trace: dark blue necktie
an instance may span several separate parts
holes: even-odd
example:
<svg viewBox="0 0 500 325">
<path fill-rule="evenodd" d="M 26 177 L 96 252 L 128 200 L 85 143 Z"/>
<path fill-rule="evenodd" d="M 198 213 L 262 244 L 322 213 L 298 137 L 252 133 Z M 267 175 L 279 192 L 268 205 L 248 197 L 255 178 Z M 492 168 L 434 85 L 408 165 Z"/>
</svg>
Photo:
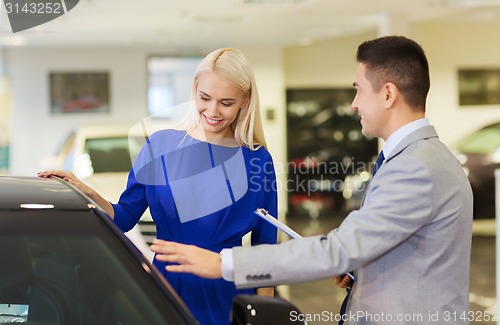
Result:
<svg viewBox="0 0 500 325">
<path fill-rule="evenodd" d="M 337 324 L 342 325 L 344 324 L 344 316 L 346 312 L 347 305 L 350 295 L 350 289 L 347 289 L 347 294 L 341 306 L 340 315 L 341 315 L 340 320 Z M 378 156 L 373 169 L 372 177 L 374 176 L 379 169 L 383 163 L 385 159 L 385 157 L 382 150 L 381 150 Z"/>
<path fill-rule="evenodd" d="M 351 289 L 349 288 L 348 287 L 346 296 L 344 299 L 341 306 L 340 312 L 340 316 L 341 316 L 339 320 L 338 325 L 343 325 L 344 323 L 344 319 L 346 312 L 347 305 L 349 298 Z"/>
<path fill-rule="evenodd" d="M 372 176 L 374 176 L 378 170 L 381 166 L 383 162 L 385 159 L 383 152 L 384 151 L 380 151 L 380 152 L 375 163 L 373 170 Z"/>
</svg>

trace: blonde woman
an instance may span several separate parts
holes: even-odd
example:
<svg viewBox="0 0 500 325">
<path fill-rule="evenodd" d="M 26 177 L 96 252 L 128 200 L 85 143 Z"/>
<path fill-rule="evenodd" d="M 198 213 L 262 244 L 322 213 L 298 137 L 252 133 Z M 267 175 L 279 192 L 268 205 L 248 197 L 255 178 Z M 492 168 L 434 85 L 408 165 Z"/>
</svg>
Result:
<svg viewBox="0 0 500 325">
<path fill-rule="evenodd" d="M 105 210 L 121 230 L 128 231 L 136 224 L 146 208 L 149 208 L 157 228 L 158 246 L 164 240 L 172 241 L 199 246 L 216 252 L 242 244 L 242 237 L 251 231 L 251 245 L 276 243 L 277 233 L 275 229 L 253 213 L 257 208 L 263 208 L 277 216 L 277 200 L 275 172 L 271 156 L 267 150 L 260 114 L 258 93 L 253 72 L 245 56 L 238 49 L 224 48 L 212 52 L 203 59 L 196 71 L 193 84 L 193 104 L 179 128 L 158 131 L 152 135 L 134 163 L 126 188 L 117 204 L 110 203 L 70 173 L 61 171 L 46 171 L 38 173 L 40 177 L 59 176 L 82 190 Z M 155 258 L 154 263 L 177 292 L 200 323 L 206 325 L 228 324 L 232 298 L 239 293 L 255 293 L 254 289 L 237 290 L 233 283 L 221 279 L 211 280 L 188 274 L 166 272 L 167 263 Z M 273 288 L 259 288 L 257 293 L 268 295 L 273 293 Z"/>
</svg>

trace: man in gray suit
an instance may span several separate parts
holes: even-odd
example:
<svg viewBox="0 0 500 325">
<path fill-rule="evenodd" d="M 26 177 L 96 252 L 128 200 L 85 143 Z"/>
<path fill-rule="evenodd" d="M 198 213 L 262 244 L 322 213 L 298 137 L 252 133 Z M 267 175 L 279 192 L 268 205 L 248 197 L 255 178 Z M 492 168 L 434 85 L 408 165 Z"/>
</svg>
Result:
<svg viewBox="0 0 500 325">
<path fill-rule="evenodd" d="M 385 139 L 383 150 L 384 162 L 368 186 L 361 208 L 349 214 L 338 228 L 324 235 L 291 240 L 281 244 L 250 247 L 236 247 L 231 250 L 223 250 L 222 255 L 192 246 L 155 240 L 151 249 L 158 254 L 156 258 L 179 264 L 167 265 L 167 271 L 192 273 L 204 277 L 214 278 L 223 277 L 241 287 L 264 287 L 310 281 L 334 276 L 337 284 L 352 288 L 344 319 L 346 324 L 469 324 L 468 299 L 472 217 L 472 192 L 468 181 L 460 165 L 454 156 L 440 141 L 434 128 L 425 117 L 426 98 L 430 85 L 428 64 L 424 51 L 416 42 L 402 36 L 386 36 L 362 43 L 357 50 L 358 65 L 354 83 L 356 94 L 351 107 L 359 112 L 363 135 Z M 350 270 L 354 272 L 357 281 L 353 284 L 349 284 L 349 278 L 341 276 Z"/>
</svg>

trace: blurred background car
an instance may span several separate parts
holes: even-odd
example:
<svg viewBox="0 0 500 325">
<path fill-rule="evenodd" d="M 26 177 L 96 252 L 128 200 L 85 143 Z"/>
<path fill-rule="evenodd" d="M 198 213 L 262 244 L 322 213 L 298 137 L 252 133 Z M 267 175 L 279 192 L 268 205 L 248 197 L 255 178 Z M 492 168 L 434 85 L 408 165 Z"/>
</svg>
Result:
<svg viewBox="0 0 500 325">
<path fill-rule="evenodd" d="M 286 93 L 287 97 L 287 152 L 288 156 L 287 169 L 287 189 L 289 200 L 289 213 L 290 218 L 308 216 L 313 222 L 321 215 L 331 218 L 339 215 L 345 208 L 346 203 L 343 195 L 344 179 L 349 176 L 355 175 L 358 170 L 368 164 L 377 153 L 378 140 L 362 136 L 358 113 L 352 109 L 351 103 L 356 91 L 352 88 L 320 89 L 288 89 Z"/>
<path fill-rule="evenodd" d="M 343 189 L 342 194 L 344 198 L 345 202 L 344 207 L 344 213 L 347 214 L 352 211 L 358 209 L 361 205 L 362 199 L 364 195 L 366 189 L 371 179 L 372 174 L 371 170 L 360 170 L 356 173 L 352 174 L 345 177 Z"/>
<path fill-rule="evenodd" d="M 462 165 L 470 181 L 474 196 L 474 219 L 482 219 L 495 218 L 495 181 L 494 170 L 500 168 L 500 122 L 496 122 L 485 126 L 467 135 L 455 143 L 452 148 L 457 158 Z"/>
<path fill-rule="evenodd" d="M 485 126 L 478 129 L 465 136 L 450 146 L 450 150 L 454 153 L 467 175 L 473 191 L 474 199 L 474 210 L 473 215 L 474 219 L 490 219 L 495 218 L 496 209 L 495 200 L 495 179 L 494 170 L 500 168 L 500 122 L 496 122 Z M 361 171 L 354 175 L 348 175 L 345 180 L 343 193 L 345 201 L 345 211 L 346 213 L 359 208 L 365 190 L 371 178 L 371 172 L 365 171 Z"/>
<path fill-rule="evenodd" d="M 131 125 L 125 124 L 108 125 L 93 125 L 81 126 L 71 131 L 63 140 L 53 156 L 44 159 L 42 166 L 47 169 L 60 169 L 73 172 L 77 177 L 93 188 L 110 202 L 117 203 L 121 193 L 125 190 L 128 174 L 132 166 L 132 160 L 142 148 L 141 138 L 129 137 Z M 156 236 L 156 228 L 148 209 L 141 218 L 138 224 L 126 234 L 150 260 L 154 257 L 148 246 Z"/>
<path fill-rule="evenodd" d="M 87 197 L 68 183 L 56 178 L 47 178 L 0 176 L 0 239 L 0 323 L 100 325 L 117 324 L 155 324 L 200 325 L 158 270 L 112 222 L 108 216 Z M 231 324 L 305 324 L 290 320 L 290 314 L 302 315 L 298 309 L 286 300 L 277 298 L 242 295 L 234 299 Z"/>
</svg>

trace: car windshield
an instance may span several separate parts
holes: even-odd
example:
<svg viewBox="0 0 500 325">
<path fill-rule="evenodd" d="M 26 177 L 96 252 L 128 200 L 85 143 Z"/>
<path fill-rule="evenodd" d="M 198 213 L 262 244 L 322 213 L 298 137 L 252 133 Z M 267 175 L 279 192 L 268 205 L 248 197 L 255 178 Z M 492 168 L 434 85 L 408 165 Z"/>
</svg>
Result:
<svg viewBox="0 0 500 325">
<path fill-rule="evenodd" d="M 129 172 L 131 168 L 131 158 L 129 150 L 129 141 L 128 137 L 111 137 L 109 138 L 90 138 L 85 141 L 85 150 L 89 155 L 94 173 L 119 172 Z"/>
<path fill-rule="evenodd" d="M 456 149 L 463 153 L 468 154 L 488 154 L 500 147 L 500 124 L 496 124 L 479 130 L 473 133 L 459 141 L 456 145 Z"/>
<path fill-rule="evenodd" d="M 42 212 L 38 211 L 30 216 L 30 212 L 2 212 L 0 237 L 0 324 L 13 323 L 50 324 L 187 324 L 179 312 L 179 305 L 172 302 L 147 271 L 148 266 L 134 259 L 119 238 L 111 233 L 111 229 L 105 228 L 101 219 L 91 215 L 89 211 Z"/>
</svg>

